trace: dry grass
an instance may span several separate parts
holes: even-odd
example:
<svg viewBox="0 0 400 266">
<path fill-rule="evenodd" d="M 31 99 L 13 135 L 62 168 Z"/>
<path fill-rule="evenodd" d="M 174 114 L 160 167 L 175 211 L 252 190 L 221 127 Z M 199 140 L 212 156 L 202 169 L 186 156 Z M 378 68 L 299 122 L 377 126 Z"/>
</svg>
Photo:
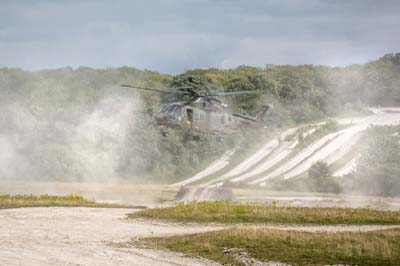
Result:
<svg viewBox="0 0 400 266">
<path fill-rule="evenodd" d="M 249 205 L 230 202 L 198 202 L 186 204 L 182 203 L 172 207 L 147 209 L 134 213 L 128 215 L 129 218 L 143 218 L 158 219 L 185 222 L 201 222 L 238 223 L 272 223 L 295 224 L 355 224 L 359 225 L 366 224 L 378 224 L 387 225 L 400 224 L 400 211 L 385 211 L 369 209 L 331 208 L 291 207 L 293 206 L 279 207 L 274 205 L 260 204 Z"/>
<path fill-rule="evenodd" d="M 102 203 L 98 203 L 93 200 L 87 200 L 81 196 L 72 194 L 65 196 L 38 195 L 37 195 L 0 195 L 0 209 L 14 208 L 27 207 L 96 207 L 119 208 L 144 208 L 140 206 L 135 206 L 116 204 Z"/>
<path fill-rule="evenodd" d="M 262 260 L 286 262 L 292 265 L 330 265 L 334 264 L 357 265 L 371 265 L 390 266 L 399 265 L 400 259 L 400 230 L 396 229 L 383 231 L 369 232 L 312 233 L 256 228 L 235 228 L 219 231 L 190 235 L 142 239 L 142 244 L 148 247 L 157 248 L 165 248 L 173 251 L 180 252 L 193 256 L 200 256 L 229 265 L 240 265 L 240 262 L 236 261 L 231 253 L 224 252 L 225 248 L 247 251 L 251 257 Z"/>
</svg>

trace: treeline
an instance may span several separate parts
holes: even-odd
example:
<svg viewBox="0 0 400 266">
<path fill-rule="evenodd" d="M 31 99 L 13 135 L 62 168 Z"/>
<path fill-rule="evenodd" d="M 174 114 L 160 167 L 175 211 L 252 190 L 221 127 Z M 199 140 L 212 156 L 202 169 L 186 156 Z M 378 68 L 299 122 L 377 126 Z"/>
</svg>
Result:
<svg viewBox="0 0 400 266">
<path fill-rule="evenodd" d="M 146 177 L 151 181 L 168 182 L 191 174 L 222 154 L 226 149 L 242 141 L 249 147 L 248 136 L 240 135 L 221 143 L 211 138 L 201 142 L 194 141 L 179 132 L 171 132 L 168 138 L 161 137 L 153 118 L 164 101 L 179 100 L 172 95 L 165 95 L 149 92 L 142 92 L 120 87 L 120 83 L 159 88 L 167 87 L 190 86 L 198 90 L 215 90 L 224 91 L 257 90 L 259 94 L 234 96 L 224 99 L 234 111 L 254 115 L 261 105 L 273 103 L 275 107 L 265 123 L 271 131 L 276 128 L 342 114 L 362 112 L 366 105 L 400 105 L 400 54 L 391 54 L 369 63 L 344 67 L 333 67 L 308 65 L 294 66 L 280 66 L 268 65 L 261 68 L 242 66 L 230 70 L 212 69 L 190 70 L 176 76 L 127 67 L 102 69 L 95 69 L 84 67 L 73 69 L 69 67 L 51 70 L 27 71 L 11 68 L 0 68 L 0 163 L 3 167 L 0 171 L 1 178 L 23 178 L 31 176 L 42 179 L 89 179 L 112 176 L 131 179 L 137 176 Z M 258 133 L 255 138 L 263 138 Z"/>
<path fill-rule="evenodd" d="M 260 90 L 260 95 L 236 96 L 233 101 L 235 109 L 246 112 L 254 112 L 258 105 L 269 101 L 275 103 L 279 109 L 280 119 L 297 123 L 311 120 L 323 116 L 332 116 L 353 111 L 359 111 L 364 105 L 374 105 L 391 106 L 400 104 L 400 53 L 386 55 L 379 60 L 360 65 L 353 65 L 346 67 L 333 67 L 308 65 L 294 66 L 267 66 L 263 68 L 258 68 L 242 66 L 235 69 L 227 70 L 210 69 L 189 71 L 185 74 L 204 76 L 219 88 L 226 91 L 249 90 Z"/>
</svg>

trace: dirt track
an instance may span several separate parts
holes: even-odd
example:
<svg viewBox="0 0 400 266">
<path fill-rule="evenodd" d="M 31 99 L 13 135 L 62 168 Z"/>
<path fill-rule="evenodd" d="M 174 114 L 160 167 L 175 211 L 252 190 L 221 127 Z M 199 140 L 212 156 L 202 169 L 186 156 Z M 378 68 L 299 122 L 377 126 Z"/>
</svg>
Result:
<svg viewBox="0 0 400 266">
<path fill-rule="evenodd" d="M 124 242 L 137 237 L 170 235 L 199 232 L 214 230 L 218 227 L 171 225 L 160 223 L 152 223 L 148 221 L 127 221 L 125 214 L 133 211 L 130 209 L 78 208 L 22 208 L 18 209 L 0 210 L 0 265 L 28 265 L 32 266 L 39 265 L 142 265 L 218 265 L 202 259 L 189 258 L 181 255 L 168 252 L 131 248 L 118 248 L 109 244 L 112 242 Z"/>
<path fill-rule="evenodd" d="M 192 258 L 171 252 L 132 248 L 121 248 L 109 243 L 125 242 L 133 238 L 152 236 L 161 236 L 193 233 L 221 229 L 221 226 L 188 225 L 170 224 L 137 220 L 125 220 L 125 214 L 133 211 L 130 209 L 79 208 L 27 208 L 0 210 L 0 265 L 75 265 L 202 265 L 219 265 L 216 263 L 197 258 Z M 301 226 L 267 225 L 261 227 L 274 229 L 316 232 L 361 231 L 369 231 L 393 228 L 386 226 Z"/>
</svg>

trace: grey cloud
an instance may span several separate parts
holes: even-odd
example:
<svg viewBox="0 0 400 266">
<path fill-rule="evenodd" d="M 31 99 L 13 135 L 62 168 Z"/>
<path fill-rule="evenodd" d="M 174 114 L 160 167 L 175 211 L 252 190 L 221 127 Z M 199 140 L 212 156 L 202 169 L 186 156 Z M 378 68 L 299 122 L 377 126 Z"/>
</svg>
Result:
<svg viewBox="0 0 400 266">
<path fill-rule="evenodd" d="M 164 72 L 177 73 L 189 68 L 208 67 L 233 67 L 243 64 L 262 66 L 269 63 L 282 64 L 345 64 L 361 62 L 373 59 L 387 52 L 397 52 L 400 41 L 400 20 L 398 14 L 400 10 L 400 2 L 388 0 L 384 1 L 360 0 L 346 1 L 342 0 L 272 0 L 268 1 L 258 0 L 249 1 L 205 0 L 112 1 L 58 1 L 42 0 L 40 1 L 2 1 L 0 12 L 0 49 L 1 65 L 33 69 L 59 67 L 69 65 L 75 67 L 83 65 L 97 67 L 118 66 L 125 65 L 156 70 Z"/>
</svg>

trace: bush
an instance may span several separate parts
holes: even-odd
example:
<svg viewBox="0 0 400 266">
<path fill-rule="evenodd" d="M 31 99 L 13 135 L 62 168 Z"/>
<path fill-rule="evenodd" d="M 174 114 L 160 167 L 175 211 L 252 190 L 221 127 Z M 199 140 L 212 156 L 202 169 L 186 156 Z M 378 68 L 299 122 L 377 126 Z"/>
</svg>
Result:
<svg viewBox="0 0 400 266">
<path fill-rule="evenodd" d="M 400 195 L 400 148 L 399 137 L 391 135 L 390 132 L 383 128 L 380 130 L 372 129 L 369 133 L 369 137 L 367 138 L 365 148 L 362 152 L 360 158 L 357 162 L 357 170 L 353 175 L 353 189 L 369 195 L 388 196 L 396 196 Z"/>
<path fill-rule="evenodd" d="M 320 182 L 322 178 L 325 178 L 329 176 L 329 168 L 326 162 L 322 161 L 318 161 L 312 165 L 309 170 L 308 174 L 310 178 L 315 180 L 318 182 Z"/>
<path fill-rule="evenodd" d="M 309 180 L 314 191 L 321 192 L 339 193 L 341 190 L 339 186 L 336 181 L 331 175 L 329 167 L 327 163 L 323 161 L 318 161 L 312 165 L 309 170 L 308 175 L 310 180 Z"/>
</svg>

